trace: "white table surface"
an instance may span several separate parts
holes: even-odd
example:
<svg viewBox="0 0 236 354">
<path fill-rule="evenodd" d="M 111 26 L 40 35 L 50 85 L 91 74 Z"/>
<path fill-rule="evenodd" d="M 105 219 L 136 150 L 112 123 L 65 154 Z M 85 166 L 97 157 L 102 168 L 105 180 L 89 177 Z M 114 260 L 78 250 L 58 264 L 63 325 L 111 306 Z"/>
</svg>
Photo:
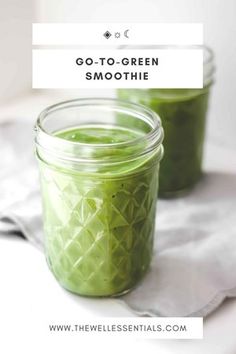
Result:
<svg viewBox="0 0 236 354">
<path fill-rule="evenodd" d="M 114 299 L 104 299 L 100 300 L 78 297 L 67 292 L 60 287 L 48 269 L 43 253 L 23 239 L 14 236 L 10 238 L 0 237 L 0 277 L 1 281 L 0 300 L 0 353 L 6 354 L 21 353 L 42 353 L 46 352 L 67 353 L 101 353 L 118 353 L 131 351 L 137 353 L 142 352 L 166 354 L 236 354 L 236 338 L 235 334 L 236 318 L 236 299 L 228 300 L 216 311 L 204 321 L 204 340 L 160 340 L 108 339 L 86 339 L 80 336 L 62 333 L 48 333 L 48 323 L 67 323 L 84 318 L 108 316 L 123 317 L 131 317 L 135 315 Z M 47 95 L 40 93 L 19 98 L 12 102 L 7 102 L 0 107 L 0 120 L 23 118 L 34 122 L 39 111 L 47 105 L 58 101 L 59 94 L 55 92 L 54 94 Z M 229 167 L 230 159 L 222 162 L 222 169 Z M 212 160 L 211 164 L 213 168 L 216 161 Z M 68 92 L 67 96 L 76 97 Z"/>
</svg>

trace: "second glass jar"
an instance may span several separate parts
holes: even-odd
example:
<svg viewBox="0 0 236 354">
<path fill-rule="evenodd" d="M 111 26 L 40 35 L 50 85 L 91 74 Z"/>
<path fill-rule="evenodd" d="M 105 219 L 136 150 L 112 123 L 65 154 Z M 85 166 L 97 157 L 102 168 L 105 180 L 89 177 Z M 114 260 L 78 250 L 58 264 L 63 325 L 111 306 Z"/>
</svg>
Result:
<svg viewBox="0 0 236 354">
<path fill-rule="evenodd" d="M 160 172 L 160 177 L 159 195 L 162 197 L 173 197 L 181 195 L 193 187 L 201 175 L 202 171 L 202 162 L 205 132 L 206 117 L 210 90 L 213 82 L 214 67 L 213 64 L 213 54 L 210 48 L 203 47 L 204 61 L 204 89 L 122 89 L 118 91 L 118 97 L 125 100 L 142 104 L 150 108 L 159 114 L 162 120 L 165 135 L 164 142 L 165 155 L 162 162 Z"/>
</svg>

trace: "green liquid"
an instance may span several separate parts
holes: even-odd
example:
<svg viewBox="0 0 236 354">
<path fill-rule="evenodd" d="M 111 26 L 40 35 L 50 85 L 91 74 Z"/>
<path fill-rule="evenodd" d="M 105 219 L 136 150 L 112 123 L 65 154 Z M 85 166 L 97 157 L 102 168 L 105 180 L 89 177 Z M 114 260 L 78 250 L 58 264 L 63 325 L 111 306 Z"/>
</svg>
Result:
<svg viewBox="0 0 236 354">
<path fill-rule="evenodd" d="M 105 296 L 121 294 L 131 289 L 144 275 L 150 264 L 152 253 L 158 183 L 156 178 L 159 166 L 156 154 L 136 162 L 125 162 L 125 153 L 111 148 L 111 156 L 120 154 L 124 160 L 122 167 L 97 167 L 94 173 L 78 169 L 63 169 L 40 161 L 43 202 L 46 252 L 48 263 L 52 271 L 62 286 L 71 291 L 82 295 L 95 296 Z M 84 126 L 56 133 L 59 138 L 86 144 L 109 144 L 126 142 L 140 137 L 140 133 L 127 129 L 112 127 Z M 99 153 L 101 156 L 102 148 Z"/>
<path fill-rule="evenodd" d="M 141 136 L 141 133 L 131 130 L 119 127 L 116 128 L 108 126 L 107 128 L 96 126 L 83 126 L 81 127 L 68 130 L 55 134 L 59 137 L 66 140 L 77 142 L 85 144 L 107 144 L 120 143 L 124 142 L 131 141 Z"/>
<path fill-rule="evenodd" d="M 205 124 L 209 92 L 209 87 L 202 89 L 152 89 L 144 91 L 140 90 L 119 90 L 119 97 L 123 99 L 143 104 L 155 111 L 160 115 L 164 132 L 164 140 L 163 144 L 165 153 L 161 163 L 160 176 L 160 195 L 166 197 L 175 195 L 192 187 L 198 180 L 201 174 L 202 159 L 205 130 Z"/>
</svg>

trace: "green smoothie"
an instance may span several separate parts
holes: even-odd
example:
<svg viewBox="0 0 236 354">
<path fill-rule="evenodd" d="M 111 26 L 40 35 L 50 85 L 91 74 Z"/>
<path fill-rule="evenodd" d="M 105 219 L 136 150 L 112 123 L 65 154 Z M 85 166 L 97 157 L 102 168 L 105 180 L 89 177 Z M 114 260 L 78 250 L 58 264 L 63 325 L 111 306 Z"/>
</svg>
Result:
<svg viewBox="0 0 236 354">
<path fill-rule="evenodd" d="M 62 167 L 51 160 L 49 164 L 39 155 L 43 201 L 45 236 L 45 246 L 48 263 L 52 271 L 62 286 L 71 291 L 82 295 L 93 296 L 102 296 L 119 295 L 131 289 L 143 276 L 149 267 L 152 255 L 156 204 L 158 186 L 159 152 L 155 149 L 146 155 L 130 160 L 130 150 L 116 148 L 116 144 L 126 143 L 142 137 L 142 132 L 117 126 L 106 126 L 88 124 L 53 133 L 59 140 L 73 142 L 81 145 L 81 150 L 99 144 L 99 148 L 91 150 L 91 159 L 105 157 L 106 165 L 101 163 L 93 164 L 89 172 L 82 168 L 73 168 L 72 164 Z M 125 161 L 121 164 L 108 162 L 121 157 Z M 130 149 L 136 149 L 134 144 Z"/>
<path fill-rule="evenodd" d="M 160 185 L 159 192 L 160 196 L 168 197 L 177 195 L 182 192 L 191 188 L 198 180 L 201 174 L 201 171 L 205 130 L 205 124 L 208 102 L 209 90 L 209 86 L 202 89 L 161 89 L 139 90 L 119 90 L 118 94 L 123 100 L 139 103 L 147 106 L 159 114 L 162 120 L 162 125 L 164 129 L 164 142 L 163 142 L 165 153 L 161 166 L 160 173 Z"/>
</svg>

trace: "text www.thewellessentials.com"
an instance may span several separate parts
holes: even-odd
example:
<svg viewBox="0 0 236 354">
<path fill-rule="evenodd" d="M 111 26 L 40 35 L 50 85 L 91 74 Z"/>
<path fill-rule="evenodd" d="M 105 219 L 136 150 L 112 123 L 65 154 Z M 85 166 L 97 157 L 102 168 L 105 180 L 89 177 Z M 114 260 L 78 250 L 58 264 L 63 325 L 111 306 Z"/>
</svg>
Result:
<svg viewBox="0 0 236 354">
<path fill-rule="evenodd" d="M 122 333 L 131 332 L 141 333 L 146 332 L 148 333 L 153 332 L 187 332 L 188 330 L 186 325 L 172 325 L 168 324 L 163 326 L 164 325 L 153 325 L 135 324 L 137 325 L 131 324 L 108 324 L 110 325 L 98 324 L 93 325 L 91 324 L 49 324 L 49 332 L 80 332 L 85 333 L 92 332 L 90 333 L 109 332 L 124 332 Z"/>
</svg>

